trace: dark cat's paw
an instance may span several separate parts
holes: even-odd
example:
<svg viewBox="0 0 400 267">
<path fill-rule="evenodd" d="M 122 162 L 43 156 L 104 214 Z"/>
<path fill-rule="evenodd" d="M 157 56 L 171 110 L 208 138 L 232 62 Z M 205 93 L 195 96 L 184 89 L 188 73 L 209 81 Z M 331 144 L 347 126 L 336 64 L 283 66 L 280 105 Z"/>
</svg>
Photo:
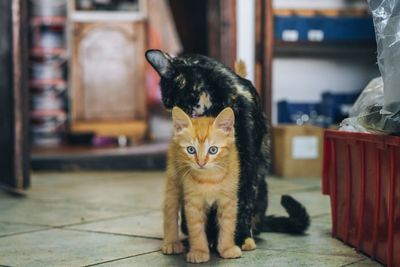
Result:
<svg viewBox="0 0 400 267">
<path fill-rule="evenodd" d="M 243 249 L 241 250 L 247 251 L 254 250 L 256 249 L 256 245 L 254 239 L 250 237 L 248 238 L 246 238 L 243 243 L 241 247 Z"/>
<path fill-rule="evenodd" d="M 186 256 L 186 261 L 192 263 L 199 263 L 206 262 L 210 260 L 210 256 L 209 252 L 207 252 L 199 250 L 191 250 Z"/>
<path fill-rule="evenodd" d="M 237 246 L 232 246 L 232 247 L 224 249 L 221 249 L 221 251 L 219 253 L 222 258 L 229 259 L 237 258 L 241 257 L 242 253 L 241 249 Z"/>
<path fill-rule="evenodd" d="M 179 241 L 175 241 L 177 242 L 167 242 L 163 244 L 162 249 L 162 253 L 165 254 L 169 255 L 172 254 L 181 254 L 184 250 L 184 248 L 181 242 Z"/>
</svg>

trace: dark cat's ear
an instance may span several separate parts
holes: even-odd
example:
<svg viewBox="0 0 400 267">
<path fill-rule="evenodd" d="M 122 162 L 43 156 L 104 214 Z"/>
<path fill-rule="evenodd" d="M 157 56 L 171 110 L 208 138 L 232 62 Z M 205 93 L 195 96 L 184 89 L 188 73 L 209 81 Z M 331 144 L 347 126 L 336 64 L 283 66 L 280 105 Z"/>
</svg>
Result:
<svg viewBox="0 0 400 267">
<path fill-rule="evenodd" d="M 174 128 L 175 132 L 178 133 L 187 128 L 191 127 L 192 123 L 190 118 L 183 110 L 178 107 L 174 107 L 172 110 L 172 116 Z"/>
<path fill-rule="evenodd" d="M 234 128 L 235 118 L 232 108 L 228 107 L 227 107 L 219 113 L 215 120 L 212 127 L 222 130 L 228 134 L 232 132 Z"/>
<path fill-rule="evenodd" d="M 176 71 L 171 62 L 171 58 L 168 54 L 163 52 L 159 50 L 147 50 L 145 54 L 147 60 L 158 73 L 161 77 L 169 79 L 173 78 L 176 74 Z"/>
</svg>

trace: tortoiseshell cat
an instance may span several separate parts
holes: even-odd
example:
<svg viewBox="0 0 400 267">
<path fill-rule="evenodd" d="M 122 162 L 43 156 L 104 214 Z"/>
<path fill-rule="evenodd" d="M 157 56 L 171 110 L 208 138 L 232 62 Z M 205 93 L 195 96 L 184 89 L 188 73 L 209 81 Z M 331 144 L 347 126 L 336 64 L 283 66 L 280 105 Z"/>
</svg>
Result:
<svg viewBox="0 0 400 267">
<path fill-rule="evenodd" d="M 268 128 L 262 109 L 260 97 L 251 82 L 239 76 L 219 62 L 210 58 L 200 55 L 186 55 L 174 58 L 159 50 L 148 50 L 145 57 L 161 77 L 160 84 L 164 106 L 168 109 L 177 106 L 193 117 L 202 116 L 216 117 L 225 107 L 231 107 L 235 115 L 235 129 L 236 143 L 240 157 L 240 173 L 238 197 L 239 201 L 239 207 L 236 230 L 236 243 L 244 250 L 250 250 L 256 247 L 252 235 L 263 231 L 286 232 L 284 233 L 300 234 L 307 230 L 310 220 L 305 208 L 298 202 L 289 196 L 282 196 L 282 204 L 288 213 L 290 217 L 277 217 L 265 215 L 268 204 L 267 187 L 265 178 L 270 168 L 270 141 Z M 208 219 L 207 230 L 210 243 L 217 241 L 215 218 L 217 211 L 211 208 Z M 185 214 L 182 211 L 182 231 L 186 233 Z"/>
<path fill-rule="evenodd" d="M 174 106 L 172 113 L 174 128 L 174 133 L 168 156 L 166 188 L 164 204 L 164 240 L 162 250 L 164 254 L 177 254 L 183 251 L 178 234 L 178 213 L 181 206 L 185 209 L 190 249 L 186 257 L 186 261 L 194 263 L 206 262 L 210 259 L 209 248 L 206 233 L 207 218 L 211 207 L 217 208 L 218 238 L 217 250 L 222 258 L 236 258 L 241 256 L 241 249 L 235 245 L 234 238 L 237 214 L 237 195 L 239 179 L 239 170 L 240 164 L 235 143 L 234 124 L 234 114 L 232 108 L 225 108 L 215 119 L 206 117 L 192 119 L 179 108 Z"/>
</svg>

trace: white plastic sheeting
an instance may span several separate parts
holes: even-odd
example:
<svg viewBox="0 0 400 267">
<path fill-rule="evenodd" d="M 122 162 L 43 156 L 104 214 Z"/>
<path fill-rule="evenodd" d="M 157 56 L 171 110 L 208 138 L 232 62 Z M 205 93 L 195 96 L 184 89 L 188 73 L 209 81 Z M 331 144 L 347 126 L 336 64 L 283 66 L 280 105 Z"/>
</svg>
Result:
<svg viewBox="0 0 400 267">
<path fill-rule="evenodd" d="M 386 114 L 392 114 L 400 111 L 400 0 L 369 0 L 368 3 L 373 16 L 376 35 L 378 54 L 378 63 L 383 80 L 384 86 L 384 106 L 381 113 Z"/>
</svg>

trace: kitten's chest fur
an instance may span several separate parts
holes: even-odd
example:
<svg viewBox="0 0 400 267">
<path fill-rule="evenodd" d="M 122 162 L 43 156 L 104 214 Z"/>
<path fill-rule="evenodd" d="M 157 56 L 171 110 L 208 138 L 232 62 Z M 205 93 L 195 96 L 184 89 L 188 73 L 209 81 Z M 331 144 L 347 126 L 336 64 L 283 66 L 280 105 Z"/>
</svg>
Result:
<svg viewBox="0 0 400 267">
<path fill-rule="evenodd" d="M 200 202 L 208 208 L 215 204 L 218 204 L 219 200 L 228 198 L 233 199 L 236 197 L 238 185 L 238 175 L 233 171 L 228 171 L 225 176 L 220 178 L 222 180 L 218 182 L 199 182 L 198 178 L 193 177 L 189 177 L 183 182 L 183 186 L 184 198 L 196 198 L 198 202 Z"/>
</svg>

